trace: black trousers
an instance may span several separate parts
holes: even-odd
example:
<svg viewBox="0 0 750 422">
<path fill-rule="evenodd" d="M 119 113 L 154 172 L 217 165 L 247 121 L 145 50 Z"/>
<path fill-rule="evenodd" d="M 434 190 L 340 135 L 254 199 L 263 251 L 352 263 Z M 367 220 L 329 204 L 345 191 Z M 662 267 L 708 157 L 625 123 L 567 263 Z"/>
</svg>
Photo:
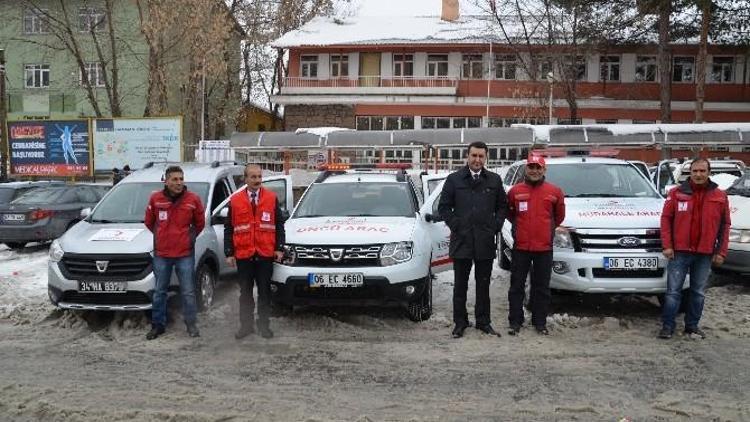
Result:
<svg viewBox="0 0 750 422">
<path fill-rule="evenodd" d="M 270 280 L 273 269 L 273 261 L 270 259 L 266 259 L 254 257 L 247 259 L 238 259 L 237 264 L 240 287 L 240 296 L 239 300 L 240 308 L 240 322 L 242 326 L 252 326 L 254 319 L 254 315 L 255 301 L 253 295 L 253 290 L 254 284 L 257 284 L 258 296 L 258 327 L 268 327 L 269 323 L 270 307 Z"/>
<path fill-rule="evenodd" d="M 532 314 L 532 324 L 536 327 L 544 327 L 549 310 L 551 296 L 549 287 L 551 274 L 553 251 L 541 252 L 530 252 L 513 250 L 512 255 L 510 288 L 508 293 L 509 305 L 509 325 L 522 325 L 524 321 L 523 303 L 525 294 L 525 285 L 528 273 L 531 269 L 530 297 L 529 302 Z"/>
<path fill-rule="evenodd" d="M 466 259 L 454 259 L 453 265 L 454 271 L 453 308 L 453 317 L 455 325 L 468 325 L 468 318 L 466 306 L 468 283 L 469 275 L 473 265 L 475 266 L 476 300 L 475 305 L 475 318 L 477 327 L 485 326 L 491 324 L 489 290 L 493 259 L 480 260 Z"/>
</svg>

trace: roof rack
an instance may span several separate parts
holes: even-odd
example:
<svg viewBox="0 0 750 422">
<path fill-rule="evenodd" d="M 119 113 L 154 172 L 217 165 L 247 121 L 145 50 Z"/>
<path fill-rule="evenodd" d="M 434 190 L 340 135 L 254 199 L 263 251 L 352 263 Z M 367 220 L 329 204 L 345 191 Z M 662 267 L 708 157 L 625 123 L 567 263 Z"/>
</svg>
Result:
<svg viewBox="0 0 750 422">
<path fill-rule="evenodd" d="M 222 165 L 238 165 L 240 164 L 236 161 L 232 160 L 216 160 L 212 162 L 211 163 L 211 167 L 214 168 L 218 167 Z"/>
<path fill-rule="evenodd" d="M 184 162 L 176 161 L 170 161 L 167 160 L 163 161 L 155 161 L 157 162 L 152 161 L 148 162 L 143 165 L 142 169 L 150 168 L 154 166 L 156 164 L 181 164 Z"/>
</svg>

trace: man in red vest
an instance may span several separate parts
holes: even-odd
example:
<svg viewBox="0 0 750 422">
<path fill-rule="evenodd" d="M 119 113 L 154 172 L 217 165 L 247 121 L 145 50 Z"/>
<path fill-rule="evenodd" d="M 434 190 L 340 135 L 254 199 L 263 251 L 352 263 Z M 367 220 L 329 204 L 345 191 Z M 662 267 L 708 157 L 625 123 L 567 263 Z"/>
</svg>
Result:
<svg viewBox="0 0 750 422">
<path fill-rule="evenodd" d="M 550 301 L 550 282 L 553 257 L 553 241 L 557 227 L 562 223 L 565 217 L 564 194 L 560 188 L 545 181 L 546 163 L 542 156 L 529 154 L 526 165 L 524 182 L 515 185 L 508 191 L 508 219 L 512 222 L 514 243 L 512 253 L 511 280 L 508 294 L 509 302 L 509 335 L 517 335 L 524 321 L 523 304 L 527 276 L 531 270 L 529 301 L 532 313 L 532 324 L 539 334 L 549 335 L 546 322 Z"/>
<path fill-rule="evenodd" d="M 167 304 L 167 289 L 170 283 L 173 267 L 179 279 L 183 317 L 187 327 L 188 334 L 192 337 L 199 337 L 199 332 L 196 325 L 195 268 L 194 246 L 196 237 L 200 234 L 205 225 L 204 208 L 199 196 L 188 190 L 184 183 L 184 172 L 179 166 L 171 166 L 166 169 L 164 177 L 165 188 L 152 194 L 145 212 L 144 223 L 153 234 L 154 240 L 154 249 L 153 270 L 155 278 L 155 289 L 152 301 L 152 328 L 146 336 L 148 340 L 154 339 L 165 332 Z"/>
<path fill-rule="evenodd" d="M 675 318 L 682 299 L 681 294 L 686 275 L 690 274 L 690 291 L 686 308 L 684 333 L 692 338 L 705 339 L 705 334 L 698 326 L 702 313 L 704 302 L 704 292 L 711 269 L 712 264 L 716 266 L 722 265 L 727 254 L 730 227 L 731 223 L 728 199 L 726 193 L 718 188 L 718 185 L 710 180 L 710 164 L 708 160 L 699 157 L 690 164 L 690 179 L 670 191 L 664 204 L 661 220 L 661 238 L 664 257 L 669 260 L 667 267 L 667 290 L 662 311 L 662 328 L 657 337 L 663 339 L 672 338 L 675 327 Z"/>
<path fill-rule="evenodd" d="M 269 327 L 270 299 L 270 280 L 273 268 L 273 260 L 279 262 L 283 259 L 282 245 L 285 239 L 284 222 L 275 192 L 262 187 L 262 171 L 258 165 L 248 164 L 245 169 L 246 189 L 242 189 L 234 193 L 230 200 L 228 215 L 224 224 L 224 240 L 226 260 L 229 266 L 237 266 L 240 280 L 240 327 L 234 338 L 241 339 L 255 332 L 253 286 L 257 283 L 258 297 L 258 314 L 257 327 L 262 337 L 271 338 L 273 334 Z"/>
</svg>

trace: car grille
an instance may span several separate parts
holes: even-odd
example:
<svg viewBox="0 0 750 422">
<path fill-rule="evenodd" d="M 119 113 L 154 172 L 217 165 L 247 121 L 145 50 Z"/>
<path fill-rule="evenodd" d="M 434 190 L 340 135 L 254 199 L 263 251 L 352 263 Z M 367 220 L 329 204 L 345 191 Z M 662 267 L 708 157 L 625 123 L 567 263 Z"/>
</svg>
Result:
<svg viewBox="0 0 750 422">
<path fill-rule="evenodd" d="M 152 258 L 150 254 L 104 254 L 100 255 L 86 254 L 77 254 L 65 253 L 62 259 L 59 263 L 59 267 L 64 276 L 69 279 L 80 280 L 130 281 L 144 279 L 152 270 Z M 102 262 L 107 262 L 105 271 L 98 270 L 103 266 Z M 100 268 L 97 267 L 97 262 L 100 262 Z"/>
<path fill-rule="evenodd" d="M 295 285 L 293 291 L 293 297 L 298 298 L 323 299 L 379 299 L 383 297 L 383 291 L 381 286 L 367 286 L 357 287 L 335 288 L 318 287 L 313 288 L 303 285 Z"/>
<path fill-rule="evenodd" d="M 632 253 L 657 252 L 661 252 L 661 242 L 659 230 L 655 229 L 613 230 L 590 230 L 577 230 L 570 233 L 573 241 L 575 250 L 579 252 Z"/>
<path fill-rule="evenodd" d="M 593 268 L 592 273 L 595 278 L 661 278 L 664 273 L 664 268 L 659 268 L 655 270 L 629 270 L 625 271 L 621 270 L 609 270 L 602 268 Z"/>
<path fill-rule="evenodd" d="M 60 301 L 76 304 L 97 305 L 133 305 L 150 304 L 152 299 L 144 292 L 131 291 L 123 293 L 82 293 L 75 291 L 65 291 Z"/>
<path fill-rule="evenodd" d="M 297 245 L 293 246 L 296 256 L 297 265 L 302 266 L 329 267 L 355 267 L 380 266 L 379 256 L 382 245 L 345 245 L 337 246 L 333 245 L 321 246 Z"/>
</svg>

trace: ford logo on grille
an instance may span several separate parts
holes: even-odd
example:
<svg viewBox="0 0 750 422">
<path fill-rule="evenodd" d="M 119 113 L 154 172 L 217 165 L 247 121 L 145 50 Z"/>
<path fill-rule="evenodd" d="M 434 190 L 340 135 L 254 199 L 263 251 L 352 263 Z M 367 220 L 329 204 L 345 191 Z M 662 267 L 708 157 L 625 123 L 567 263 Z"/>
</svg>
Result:
<svg viewBox="0 0 750 422">
<path fill-rule="evenodd" d="M 625 236 L 627 237 L 622 237 L 617 240 L 617 242 L 620 246 L 625 247 L 635 247 L 640 245 L 642 241 L 638 238 L 630 236 Z"/>
</svg>

